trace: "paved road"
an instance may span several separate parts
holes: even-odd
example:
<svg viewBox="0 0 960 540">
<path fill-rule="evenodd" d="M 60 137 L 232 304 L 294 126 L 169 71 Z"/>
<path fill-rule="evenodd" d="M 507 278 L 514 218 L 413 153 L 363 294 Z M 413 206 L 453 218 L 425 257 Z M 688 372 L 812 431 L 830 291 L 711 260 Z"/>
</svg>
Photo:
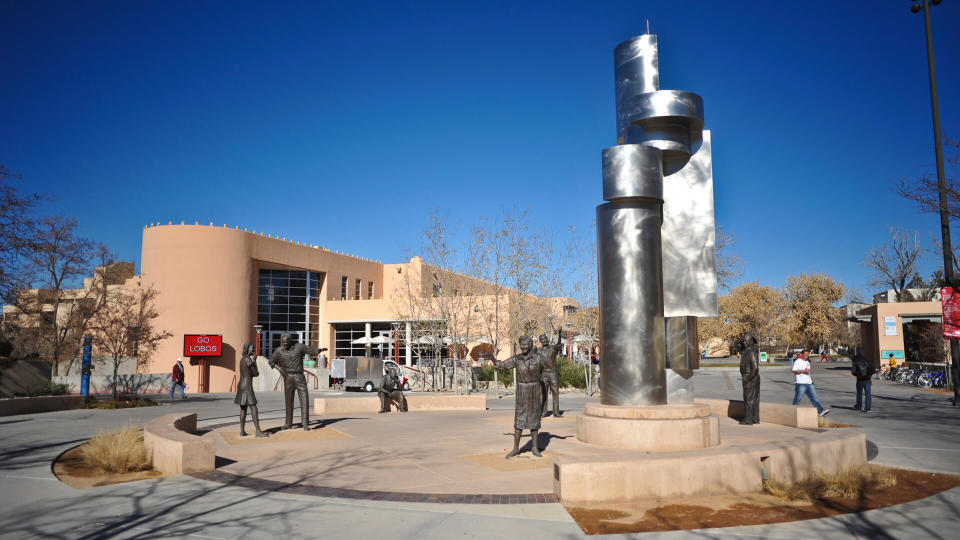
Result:
<svg viewBox="0 0 960 540">
<path fill-rule="evenodd" d="M 237 410 L 228 394 L 200 396 L 147 409 L 104 411 L 78 410 L 0 418 L 0 538 L 372 538 L 478 538 L 482 537 L 577 538 L 583 534 L 559 505 L 439 505 L 340 500 L 257 491 L 180 476 L 78 491 L 59 483 L 52 474 L 50 463 L 58 454 L 103 430 L 131 423 L 140 425 L 152 418 L 172 412 L 197 411 L 202 423 L 213 424 L 236 419 Z M 851 410 L 855 400 L 853 379 L 849 374 L 849 363 L 841 362 L 822 367 L 815 365 L 813 375 L 821 402 L 831 410 L 830 420 L 861 426 L 867 433 L 872 462 L 928 470 L 960 473 L 960 411 L 950 406 L 949 396 L 875 381 L 873 412 L 868 415 Z M 621 538 L 953 538 L 960 511 L 960 488 L 937 496 L 892 508 L 833 518 L 774 525 L 626 536 Z M 697 394 L 707 397 L 738 398 L 739 374 L 735 368 L 704 368 L 696 374 Z M 790 404 L 793 395 L 792 376 L 786 366 L 763 367 L 762 400 Z M 258 393 L 264 418 L 283 415 L 280 393 Z M 563 409 L 575 412 L 591 399 L 581 394 L 562 394 Z M 513 408 L 512 397 L 498 398 L 488 396 L 489 408 Z"/>
</svg>

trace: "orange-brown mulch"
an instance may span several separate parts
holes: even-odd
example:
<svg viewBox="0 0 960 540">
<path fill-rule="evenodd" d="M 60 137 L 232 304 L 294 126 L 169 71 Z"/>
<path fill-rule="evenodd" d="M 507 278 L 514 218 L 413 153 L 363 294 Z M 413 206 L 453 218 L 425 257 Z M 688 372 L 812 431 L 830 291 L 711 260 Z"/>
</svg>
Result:
<svg viewBox="0 0 960 540">
<path fill-rule="evenodd" d="M 830 497 L 800 502 L 787 502 L 765 494 L 713 497 L 689 497 L 675 503 L 654 500 L 649 503 L 615 504 L 593 507 L 568 507 L 567 510 L 586 534 L 614 534 L 727 527 L 766 524 L 820 518 L 886 507 L 928 497 L 960 485 L 960 476 L 913 471 L 901 469 L 890 469 L 897 477 L 896 485 L 878 489 L 861 499 Z"/>
<path fill-rule="evenodd" d="M 148 479 L 163 476 L 160 472 L 153 469 L 126 473 L 110 473 L 94 469 L 86 465 L 82 457 L 80 446 L 76 446 L 64 453 L 54 462 L 53 471 L 59 480 L 76 489 L 80 489 Z"/>
</svg>

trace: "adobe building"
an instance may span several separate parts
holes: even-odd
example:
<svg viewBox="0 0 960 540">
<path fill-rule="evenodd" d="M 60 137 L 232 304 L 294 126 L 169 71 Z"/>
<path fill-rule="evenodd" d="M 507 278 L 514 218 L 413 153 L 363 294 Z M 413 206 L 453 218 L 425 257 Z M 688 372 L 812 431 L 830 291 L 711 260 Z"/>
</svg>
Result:
<svg viewBox="0 0 960 540">
<path fill-rule="evenodd" d="M 402 300 L 410 295 L 398 288 L 411 286 L 424 295 L 452 294 L 462 299 L 462 308 L 469 318 L 482 316 L 477 304 L 491 297 L 479 297 L 482 283 L 460 275 L 461 290 L 439 291 L 422 277 L 426 271 L 437 277 L 438 270 L 428 267 L 418 256 L 403 264 L 388 264 L 238 228 L 174 224 L 147 226 L 143 231 L 140 286 L 157 288 L 160 315 L 154 325 L 174 335 L 158 347 L 143 372 L 167 373 L 177 357 L 184 356 L 184 335 L 222 335 L 222 355 L 207 359 L 206 387 L 197 391 L 224 392 L 232 390 L 242 344 L 257 341 L 257 325 L 261 325 L 261 355 L 269 356 L 279 344 L 281 334 L 291 332 L 309 346 L 328 348 L 327 357 L 368 355 L 373 353 L 398 359 L 401 364 L 414 365 L 422 351 L 416 347 L 417 309 L 405 309 Z M 486 347 L 490 357 L 489 343 L 475 337 L 483 334 L 480 324 L 474 324 L 465 352 L 476 358 L 476 351 Z M 561 314 L 572 307 L 569 299 L 550 299 L 551 309 Z M 371 346 L 354 344 L 358 338 L 390 337 L 389 342 Z M 510 353 L 508 344 L 495 354 L 501 358 Z M 509 324 L 504 312 L 501 325 Z"/>
<path fill-rule="evenodd" d="M 864 356 L 872 361 L 877 368 L 889 365 L 889 357 L 892 353 L 897 361 L 939 363 L 944 362 L 943 341 L 939 328 L 942 318 L 942 307 L 940 301 L 927 301 L 923 302 L 908 302 L 878 303 L 861 308 L 852 319 L 861 324 L 861 344 Z"/>
</svg>

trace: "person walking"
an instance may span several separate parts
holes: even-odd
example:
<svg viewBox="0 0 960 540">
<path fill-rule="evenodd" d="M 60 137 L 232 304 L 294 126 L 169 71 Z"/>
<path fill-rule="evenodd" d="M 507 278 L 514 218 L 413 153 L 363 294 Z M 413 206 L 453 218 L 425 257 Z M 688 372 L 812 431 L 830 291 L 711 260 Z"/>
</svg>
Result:
<svg viewBox="0 0 960 540">
<path fill-rule="evenodd" d="M 871 411 L 871 395 L 872 377 L 876 371 L 872 363 L 862 356 L 858 356 L 853 362 L 851 368 L 851 372 L 856 378 L 856 389 L 857 395 L 856 399 L 855 410 L 862 411 L 868 413 Z M 865 392 L 865 400 L 860 399 Z"/>
<path fill-rule="evenodd" d="M 792 371 L 795 375 L 795 396 L 793 402 L 794 406 L 798 405 L 805 394 L 809 399 L 811 403 L 818 411 L 819 416 L 824 416 L 829 413 L 829 409 L 824 408 L 820 403 L 817 398 L 812 379 L 810 375 L 811 369 L 811 365 L 809 361 L 809 352 L 805 348 L 799 354 L 793 364 Z"/>
<path fill-rule="evenodd" d="M 178 358 L 172 369 L 172 386 L 169 395 L 170 399 L 174 399 L 174 394 L 177 387 L 180 387 L 181 396 L 182 400 L 186 398 L 184 390 L 185 390 L 185 374 L 182 362 L 182 358 Z"/>
</svg>

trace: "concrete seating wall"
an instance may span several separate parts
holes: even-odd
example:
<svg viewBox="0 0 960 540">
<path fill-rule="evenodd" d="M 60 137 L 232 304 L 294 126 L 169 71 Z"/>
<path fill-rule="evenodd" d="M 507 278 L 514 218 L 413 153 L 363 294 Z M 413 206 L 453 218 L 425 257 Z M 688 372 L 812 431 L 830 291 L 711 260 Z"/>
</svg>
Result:
<svg viewBox="0 0 960 540">
<path fill-rule="evenodd" d="M 761 402 L 759 409 L 761 422 L 767 422 L 790 427 L 803 428 L 819 428 L 818 411 L 814 407 L 806 406 L 798 406 Z M 742 418 L 745 412 L 743 400 L 729 400 L 696 398 L 696 402 L 708 405 L 713 413 L 722 416 L 733 418 Z"/>
<path fill-rule="evenodd" d="M 148 422 L 144 428 L 144 442 L 154 468 L 164 474 L 170 475 L 209 471 L 215 469 L 215 440 L 196 435 L 197 417 L 196 413 L 167 415 Z"/>
<path fill-rule="evenodd" d="M 405 396 L 409 411 L 477 410 L 486 410 L 486 396 L 482 394 L 471 394 L 469 395 L 411 395 Z M 380 400 L 376 394 L 357 397 L 335 398 L 314 398 L 313 414 L 368 413 L 377 413 L 380 409 Z"/>
<path fill-rule="evenodd" d="M 602 459 L 559 457 L 555 458 L 554 491 L 559 501 L 566 504 L 617 503 L 641 499 L 757 492 L 761 490 L 764 470 L 773 478 L 788 482 L 796 481 L 816 472 L 836 472 L 866 463 L 866 441 L 864 432 L 834 430 L 791 440 L 763 443 L 748 447 L 713 448 L 695 451 L 650 453 L 630 460 L 626 455 L 621 459 Z"/>
</svg>

